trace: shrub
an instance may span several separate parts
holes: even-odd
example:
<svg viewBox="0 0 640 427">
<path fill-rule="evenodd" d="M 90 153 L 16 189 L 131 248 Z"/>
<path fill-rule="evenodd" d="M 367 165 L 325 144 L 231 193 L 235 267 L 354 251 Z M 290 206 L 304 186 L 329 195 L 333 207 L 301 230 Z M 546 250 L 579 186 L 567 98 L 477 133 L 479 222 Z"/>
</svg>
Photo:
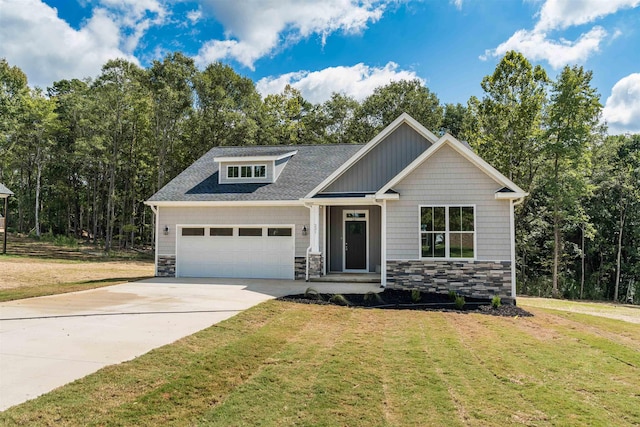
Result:
<svg viewBox="0 0 640 427">
<path fill-rule="evenodd" d="M 378 304 L 380 305 L 385 303 L 383 299 L 380 295 L 381 294 L 372 291 L 368 291 L 364 296 L 364 301 L 366 305 L 373 305 Z"/>
<path fill-rule="evenodd" d="M 351 304 L 350 303 L 343 295 L 339 294 L 335 294 L 328 300 L 332 303 L 343 306 L 348 306 Z"/>
<path fill-rule="evenodd" d="M 455 302 L 454 300 L 455 305 L 458 310 L 462 310 L 465 304 L 465 299 L 463 296 L 457 295 L 456 294 Z"/>
<path fill-rule="evenodd" d="M 502 305 L 500 296 L 497 296 L 497 295 L 493 297 L 491 303 L 492 308 L 496 309 L 500 307 Z"/>
<path fill-rule="evenodd" d="M 452 290 L 448 292 L 449 299 L 452 301 L 455 301 L 458 295 L 457 294 L 455 291 Z"/>
<path fill-rule="evenodd" d="M 304 294 L 306 298 L 314 300 L 318 300 L 318 301 L 322 300 L 322 297 L 318 291 L 310 287 L 308 288 L 307 288 Z"/>
<path fill-rule="evenodd" d="M 418 289 L 412 289 L 411 292 L 411 298 L 414 304 L 420 302 L 421 298 L 421 291 Z"/>
</svg>

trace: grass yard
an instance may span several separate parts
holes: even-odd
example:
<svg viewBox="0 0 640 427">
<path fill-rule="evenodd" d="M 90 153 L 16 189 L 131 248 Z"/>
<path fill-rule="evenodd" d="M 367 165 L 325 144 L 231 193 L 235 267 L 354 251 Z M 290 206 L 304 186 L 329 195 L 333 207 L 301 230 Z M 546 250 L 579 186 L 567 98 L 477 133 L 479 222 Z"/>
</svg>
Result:
<svg viewBox="0 0 640 427">
<path fill-rule="evenodd" d="M 591 315 L 528 307 L 536 316 L 531 318 L 505 318 L 474 314 L 435 312 L 369 310 L 269 301 L 219 324 L 126 363 L 110 367 L 0 414 L 0 425 L 111 425 L 312 426 L 409 426 L 574 425 L 631 426 L 640 424 L 640 325 Z"/>
<path fill-rule="evenodd" d="M 77 291 L 111 285 L 154 276 L 154 261 L 138 255 L 124 254 L 108 257 L 85 248 L 69 248 L 27 238 L 19 238 L 12 236 L 8 250 L 9 255 L 0 255 L 0 302 L 18 299 Z"/>
</svg>

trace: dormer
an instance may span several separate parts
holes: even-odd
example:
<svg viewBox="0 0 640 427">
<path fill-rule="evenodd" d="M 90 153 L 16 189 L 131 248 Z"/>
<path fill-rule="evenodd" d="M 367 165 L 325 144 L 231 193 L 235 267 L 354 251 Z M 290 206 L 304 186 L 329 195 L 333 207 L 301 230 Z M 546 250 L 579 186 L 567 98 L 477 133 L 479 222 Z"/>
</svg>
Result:
<svg viewBox="0 0 640 427">
<path fill-rule="evenodd" d="M 272 183 L 276 181 L 289 159 L 298 152 L 284 149 L 271 152 L 252 153 L 248 152 L 233 156 L 217 157 L 213 160 L 218 163 L 219 179 L 219 184 L 257 184 Z"/>
</svg>

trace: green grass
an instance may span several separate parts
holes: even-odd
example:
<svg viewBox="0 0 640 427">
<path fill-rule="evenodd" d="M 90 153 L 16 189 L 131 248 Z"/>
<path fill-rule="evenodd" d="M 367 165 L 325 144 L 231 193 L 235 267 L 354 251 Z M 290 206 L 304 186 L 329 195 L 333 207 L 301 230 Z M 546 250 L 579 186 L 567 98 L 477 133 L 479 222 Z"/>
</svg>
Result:
<svg viewBox="0 0 640 427">
<path fill-rule="evenodd" d="M 10 301 L 41 296 L 53 295 L 86 290 L 125 283 L 138 280 L 149 278 L 149 276 L 143 276 L 141 277 L 119 278 L 113 278 L 101 280 L 94 280 L 66 283 L 46 284 L 42 284 L 5 289 L 0 289 L 0 302 Z"/>
<path fill-rule="evenodd" d="M 107 368 L 0 414 L 0 425 L 100 425 L 323 426 L 395 426 L 590 425 L 636 426 L 640 419 L 640 325 L 586 315 L 534 308 L 535 318 L 502 318 L 484 315 L 435 312 L 369 310 L 269 301 L 173 344 L 152 351 L 129 362 Z"/>
</svg>

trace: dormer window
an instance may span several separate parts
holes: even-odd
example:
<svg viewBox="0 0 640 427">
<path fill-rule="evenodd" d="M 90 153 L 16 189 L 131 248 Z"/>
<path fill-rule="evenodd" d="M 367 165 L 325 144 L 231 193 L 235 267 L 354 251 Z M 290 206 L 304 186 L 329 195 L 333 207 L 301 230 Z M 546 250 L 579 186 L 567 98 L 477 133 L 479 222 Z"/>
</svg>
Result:
<svg viewBox="0 0 640 427">
<path fill-rule="evenodd" d="M 254 166 L 254 177 L 257 178 L 262 178 L 266 177 L 266 165 L 257 165 L 259 166 Z"/>
<path fill-rule="evenodd" d="M 215 157 L 215 160 L 219 165 L 218 183 L 223 184 L 266 184 L 275 182 L 291 157 L 295 155 L 297 151 L 267 147 L 270 151 L 260 150 L 265 152 L 251 155 L 247 152 L 252 150 L 248 147 L 238 151 L 238 153 L 243 155 Z"/>
<path fill-rule="evenodd" d="M 239 167 L 237 166 L 228 166 L 227 169 L 227 178 L 238 178 L 239 176 Z"/>
</svg>

